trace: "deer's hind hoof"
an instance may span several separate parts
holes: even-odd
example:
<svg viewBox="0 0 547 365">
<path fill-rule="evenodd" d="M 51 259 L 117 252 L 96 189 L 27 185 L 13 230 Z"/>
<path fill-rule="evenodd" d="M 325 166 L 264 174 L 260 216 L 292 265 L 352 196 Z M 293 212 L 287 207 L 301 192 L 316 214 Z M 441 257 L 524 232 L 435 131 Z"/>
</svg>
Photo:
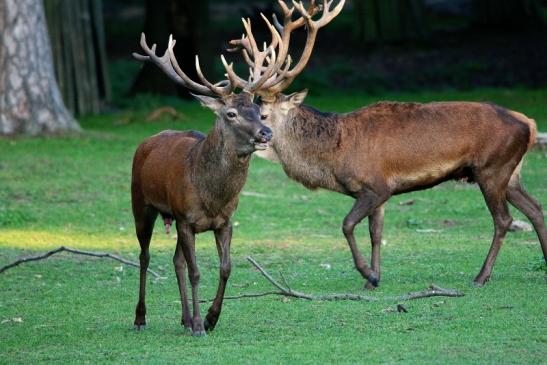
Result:
<svg viewBox="0 0 547 365">
<path fill-rule="evenodd" d="M 471 283 L 472 287 L 477 288 L 481 288 L 485 286 L 485 282 L 474 281 Z"/>
<path fill-rule="evenodd" d="M 378 287 L 379 283 L 379 279 L 377 275 L 373 272 L 372 271 L 368 278 L 368 282 L 365 286 L 369 284 L 375 288 Z"/>
</svg>

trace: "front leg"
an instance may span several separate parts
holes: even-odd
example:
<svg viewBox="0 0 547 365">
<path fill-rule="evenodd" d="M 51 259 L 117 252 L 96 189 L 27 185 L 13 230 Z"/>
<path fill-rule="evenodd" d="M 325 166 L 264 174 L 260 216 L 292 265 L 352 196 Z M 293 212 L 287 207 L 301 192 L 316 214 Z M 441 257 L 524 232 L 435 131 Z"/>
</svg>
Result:
<svg viewBox="0 0 547 365">
<path fill-rule="evenodd" d="M 380 256 L 381 240 L 384 223 L 384 204 L 375 209 L 373 213 L 369 217 L 369 230 L 371 242 L 372 249 L 371 256 L 371 269 L 376 275 L 378 282 L 379 282 L 381 274 L 380 269 Z M 373 285 L 369 280 L 365 284 L 365 289 L 372 290 L 378 286 Z"/>
<path fill-rule="evenodd" d="M 189 308 L 188 298 L 187 294 L 185 277 L 186 271 L 186 261 L 185 261 L 181 245 L 177 243 L 177 245 L 173 259 L 177 280 L 182 308 L 181 325 L 186 328 L 191 330 L 192 323 Z"/>
<path fill-rule="evenodd" d="M 227 282 L 231 272 L 230 248 L 232 233 L 232 226 L 229 222 L 226 225 L 214 231 L 217 249 L 220 262 L 220 277 L 216 296 L 209 310 L 204 323 L 206 330 L 213 330 L 215 327 L 221 312 L 224 294 Z"/>
<path fill-rule="evenodd" d="M 192 294 L 193 314 L 192 321 L 192 334 L 195 336 L 201 336 L 205 335 L 204 325 L 200 313 L 200 309 L 198 293 L 198 288 L 200 276 L 195 254 L 195 232 L 187 225 L 180 223 L 177 218 L 177 229 L 178 239 L 177 244 L 180 245 L 187 265 L 189 280 L 191 284 Z"/>
</svg>

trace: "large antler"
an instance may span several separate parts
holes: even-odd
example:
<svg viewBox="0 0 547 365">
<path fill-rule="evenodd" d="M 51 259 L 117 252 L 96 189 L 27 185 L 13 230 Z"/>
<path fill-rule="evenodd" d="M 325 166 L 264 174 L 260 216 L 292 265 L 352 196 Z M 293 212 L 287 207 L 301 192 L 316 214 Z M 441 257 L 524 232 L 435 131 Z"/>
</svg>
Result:
<svg viewBox="0 0 547 365">
<path fill-rule="evenodd" d="M 202 84 L 196 82 L 189 78 L 180 67 L 176 59 L 173 51 L 176 41 L 170 36 L 167 49 L 163 56 L 160 57 L 156 55 L 156 43 L 150 48 L 147 44 L 145 34 L 142 32 L 140 44 L 146 56 L 134 52 L 132 56 L 141 61 L 149 61 L 155 64 L 169 76 L 173 80 L 179 84 L 199 94 L 222 97 L 230 95 L 236 88 L 240 88 L 248 92 L 252 93 L 262 86 L 265 81 L 275 73 L 276 63 L 275 48 L 277 45 L 277 40 L 269 47 L 264 52 L 264 56 L 261 57 L 258 51 L 256 51 L 257 58 L 257 62 L 265 62 L 267 57 L 270 64 L 264 72 L 256 75 L 248 81 L 238 76 L 233 69 L 233 64 L 228 64 L 222 54 L 221 60 L 226 70 L 226 74 L 227 80 L 223 80 L 214 84 L 208 81 L 202 73 L 198 57 L 196 54 L 195 64 L 197 75 Z"/>
<path fill-rule="evenodd" d="M 292 0 L 294 7 L 288 7 L 284 0 L 278 0 L 284 18 L 282 26 L 274 13 L 273 18 L 275 30 L 281 33 L 281 39 L 277 41 L 278 49 L 277 59 L 266 58 L 268 67 L 261 63 L 258 68 L 255 66 L 257 59 L 254 55 L 252 48 L 246 47 L 245 36 L 240 40 L 233 40 L 229 43 L 237 47 L 234 49 L 242 49 L 244 58 L 253 70 L 253 75 L 264 71 L 274 62 L 277 73 L 268 78 L 264 83 L 260 89 L 263 94 L 267 93 L 272 94 L 279 93 L 288 87 L 293 81 L 296 76 L 302 72 L 310 58 L 315 42 L 318 30 L 326 25 L 340 13 L 346 1 L 342 0 L 333 8 L 332 7 L 334 0 L 324 0 L 320 6 L 316 4 L 316 0 L 310 0 L 308 9 L 306 9 L 303 3 Z M 307 38 L 306 43 L 299 60 L 291 70 L 292 59 L 289 53 L 289 47 L 292 32 L 305 25 L 307 26 Z M 301 17 L 293 21 L 293 14 L 295 9 L 300 13 Z M 315 21 L 311 18 L 322 11 L 321 17 Z M 246 26 L 247 35 L 252 34 L 250 30 Z M 269 26 L 272 26 L 262 14 L 261 14 Z"/>
</svg>

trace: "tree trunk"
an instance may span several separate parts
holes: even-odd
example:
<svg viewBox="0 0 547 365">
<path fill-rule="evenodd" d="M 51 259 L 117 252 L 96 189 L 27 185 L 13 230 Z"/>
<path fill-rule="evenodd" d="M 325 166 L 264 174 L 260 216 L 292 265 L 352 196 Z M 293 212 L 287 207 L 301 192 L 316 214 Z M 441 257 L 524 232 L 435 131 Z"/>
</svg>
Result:
<svg viewBox="0 0 547 365">
<path fill-rule="evenodd" d="M 63 102 L 55 77 L 42 0 L 0 0 L 0 134 L 5 135 L 25 134 L 34 135 L 56 133 L 80 130 L 79 126 L 67 110 Z"/>
<path fill-rule="evenodd" d="M 45 9 L 53 55 L 55 70 L 63 98 L 68 109 L 76 115 L 95 114 L 99 113 L 102 102 L 110 100 L 110 87 L 107 69 L 106 52 L 102 14 L 102 0 L 44 0 Z"/>
<path fill-rule="evenodd" d="M 146 17 L 144 29 L 149 44 L 158 44 L 157 53 L 162 55 L 167 46 L 168 37 L 171 33 L 178 44 L 174 47 L 176 57 L 181 67 L 189 77 L 197 80 L 195 69 L 195 55 L 199 53 L 201 66 L 205 73 L 209 69 L 208 64 L 210 60 L 210 48 L 207 41 L 209 20 L 208 0 L 146 0 Z M 183 97 L 189 97 L 189 93 L 185 88 L 178 86 L 157 67 L 147 62 L 141 69 L 130 91 L 133 95 L 142 92 L 167 95 L 177 94 Z"/>
</svg>

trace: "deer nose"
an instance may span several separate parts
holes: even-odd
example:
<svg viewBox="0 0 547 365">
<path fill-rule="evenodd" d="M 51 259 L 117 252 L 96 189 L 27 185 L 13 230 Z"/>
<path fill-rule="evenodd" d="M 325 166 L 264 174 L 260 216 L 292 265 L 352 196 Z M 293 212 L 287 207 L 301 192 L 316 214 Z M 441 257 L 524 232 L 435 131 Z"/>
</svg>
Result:
<svg viewBox="0 0 547 365">
<path fill-rule="evenodd" d="M 258 137 L 261 141 L 266 142 L 270 141 L 272 138 L 272 133 L 271 129 L 265 126 L 261 128 L 258 133 Z"/>
</svg>

